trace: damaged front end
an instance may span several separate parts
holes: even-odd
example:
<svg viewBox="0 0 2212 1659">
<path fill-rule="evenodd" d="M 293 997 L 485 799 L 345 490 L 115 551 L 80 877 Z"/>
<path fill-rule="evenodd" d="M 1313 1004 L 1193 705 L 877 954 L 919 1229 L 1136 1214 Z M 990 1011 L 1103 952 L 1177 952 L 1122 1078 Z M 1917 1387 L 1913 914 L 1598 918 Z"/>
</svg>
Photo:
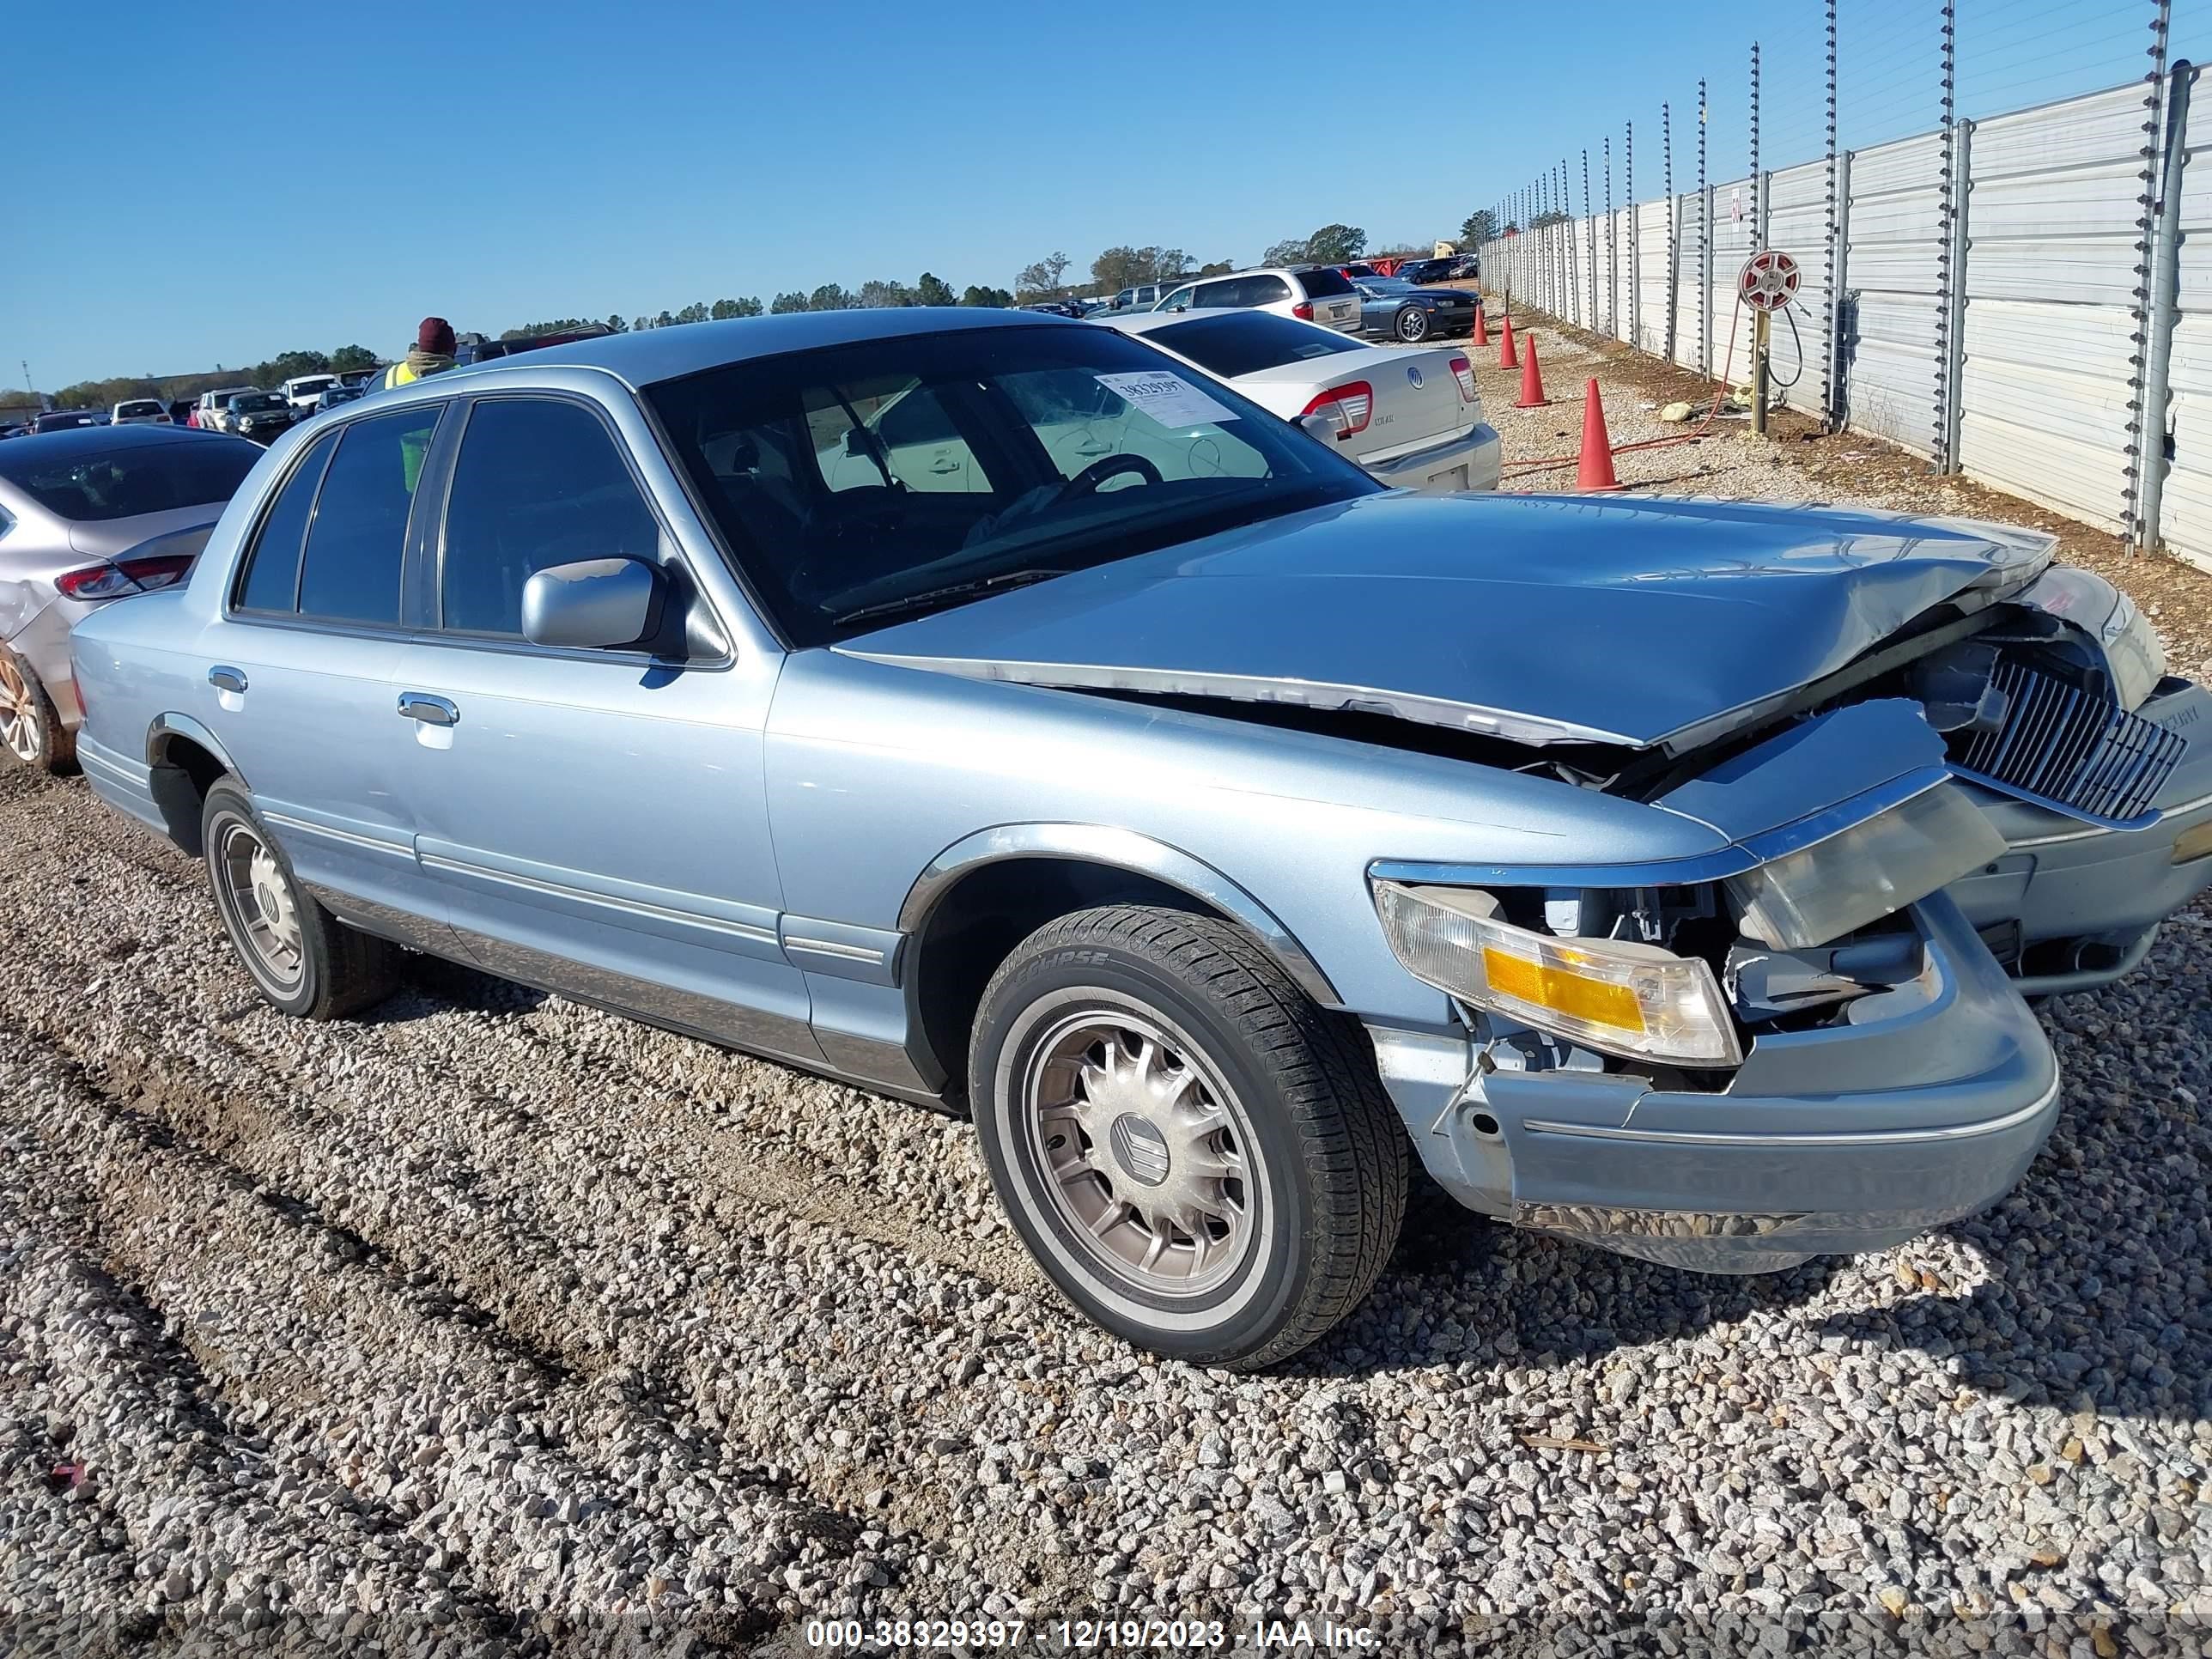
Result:
<svg viewBox="0 0 2212 1659">
<path fill-rule="evenodd" d="M 2212 881 L 2209 757 L 2186 739 L 2209 704 L 2200 687 L 2167 678 L 2149 629 L 2099 578 L 2054 570 L 2025 590 L 1979 612 L 1928 617 L 1860 663 L 1696 750 L 1643 752 L 1583 784 L 1698 820 L 1728 837 L 1727 851 L 1663 866 L 1477 867 L 1378 862 L 1370 871 L 1379 921 L 1401 966 L 1450 996 L 1460 1030 L 1449 1036 L 1376 1032 L 1383 1073 L 1431 1172 L 1473 1208 L 1636 1255 L 1714 1272 L 1765 1272 L 1820 1254 L 1882 1248 L 1993 1201 L 2020 1178 L 2057 1112 L 2056 1061 L 2021 994 L 2099 982 L 2133 964 L 2161 918 Z"/>
</svg>

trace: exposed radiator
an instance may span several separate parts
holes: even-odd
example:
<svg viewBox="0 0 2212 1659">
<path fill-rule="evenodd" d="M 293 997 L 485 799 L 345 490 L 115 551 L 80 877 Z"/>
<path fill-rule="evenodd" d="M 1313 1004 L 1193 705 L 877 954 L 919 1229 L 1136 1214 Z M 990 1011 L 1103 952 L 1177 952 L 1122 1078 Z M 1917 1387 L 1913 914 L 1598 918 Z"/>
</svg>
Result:
<svg viewBox="0 0 2212 1659">
<path fill-rule="evenodd" d="M 1974 734 L 1955 769 L 1990 785 L 2059 807 L 2100 823 L 2128 827 L 2150 814 L 2153 800 L 2187 749 L 2185 738 L 2066 682 L 2013 660 L 1999 659 L 1990 682 L 2006 697 L 2006 712 L 1998 730 Z"/>
</svg>

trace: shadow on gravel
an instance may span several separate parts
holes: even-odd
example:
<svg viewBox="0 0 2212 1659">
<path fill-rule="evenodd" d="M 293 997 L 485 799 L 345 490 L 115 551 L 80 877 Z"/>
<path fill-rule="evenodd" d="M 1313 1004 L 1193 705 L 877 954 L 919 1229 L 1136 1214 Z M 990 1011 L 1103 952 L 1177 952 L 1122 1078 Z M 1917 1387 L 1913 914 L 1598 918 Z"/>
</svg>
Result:
<svg viewBox="0 0 2212 1659">
<path fill-rule="evenodd" d="M 1415 1179 L 1399 1249 L 1365 1305 L 1334 1334 L 1280 1368 L 1287 1376 L 1361 1376 L 1422 1365 L 1474 1364 L 1549 1369 L 1579 1364 L 1621 1349 L 1687 1338 L 1765 1310 L 1800 1305 L 1821 1293 L 1840 1264 L 1835 1258 L 1820 1259 L 1784 1273 L 1750 1278 L 1698 1273 L 1617 1256 L 1549 1236 L 1517 1231 L 1466 1211 L 1431 1182 Z"/>
<path fill-rule="evenodd" d="M 529 1012 L 549 1000 L 549 994 L 447 959 L 410 953 L 400 989 L 364 1016 L 365 1023 L 379 1024 L 402 1023 L 456 1007 L 484 1013 L 513 1014 Z"/>
</svg>

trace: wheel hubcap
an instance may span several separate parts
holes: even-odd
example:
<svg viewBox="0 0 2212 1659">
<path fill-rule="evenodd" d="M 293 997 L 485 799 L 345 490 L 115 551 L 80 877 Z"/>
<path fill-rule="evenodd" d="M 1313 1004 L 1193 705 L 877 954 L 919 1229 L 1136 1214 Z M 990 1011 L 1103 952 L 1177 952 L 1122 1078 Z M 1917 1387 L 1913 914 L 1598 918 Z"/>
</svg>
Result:
<svg viewBox="0 0 2212 1659">
<path fill-rule="evenodd" d="M 272 851 L 252 826 L 234 822 L 222 831 L 219 863 L 222 897 L 259 971 L 272 982 L 287 990 L 298 983 L 303 965 L 302 939 L 300 918 L 290 886 Z"/>
<path fill-rule="evenodd" d="M 36 762 L 40 757 L 42 746 L 39 713 L 27 683 L 14 663 L 0 659 L 0 740 L 15 757 L 27 762 Z"/>
<path fill-rule="evenodd" d="M 1026 1081 L 1024 1121 L 1051 1201 L 1080 1248 L 1110 1274 L 1158 1294 L 1194 1295 L 1218 1284 L 1243 1261 L 1257 1231 L 1254 1206 L 1260 1189 L 1255 1146 L 1241 1106 L 1208 1065 L 1194 1062 L 1161 1028 L 1131 1012 L 1102 1010 L 1066 1018 L 1038 1042 Z"/>
</svg>

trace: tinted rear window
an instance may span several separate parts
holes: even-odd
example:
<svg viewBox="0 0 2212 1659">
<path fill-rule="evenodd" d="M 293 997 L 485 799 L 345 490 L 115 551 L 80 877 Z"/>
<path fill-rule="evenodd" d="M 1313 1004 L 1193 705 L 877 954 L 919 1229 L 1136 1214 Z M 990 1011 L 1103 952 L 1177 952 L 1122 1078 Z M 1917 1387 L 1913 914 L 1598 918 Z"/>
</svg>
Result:
<svg viewBox="0 0 2212 1659">
<path fill-rule="evenodd" d="M 1308 359 L 1365 349 L 1346 336 L 1332 333 L 1273 313 L 1249 311 L 1204 315 L 1150 331 L 1145 337 L 1192 360 L 1217 375 L 1230 378 Z"/>
<path fill-rule="evenodd" d="M 174 443 L 133 446 L 88 454 L 77 450 L 63 456 L 40 457 L 33 445 L 0 452 L 0 473 L 52 514 L 78 522 L 107 521 L 228 501 L 264 452 L 247 442 L 184 438 Z"/>
<path fill-rule="evenodd" d="M 1310 298 L 1341 296 L 1353 293 L 1354 289 L 1350 281 L 1335 270 L 1317 270 L 1297 273 L 1299 279 Z"/>
</svg>

